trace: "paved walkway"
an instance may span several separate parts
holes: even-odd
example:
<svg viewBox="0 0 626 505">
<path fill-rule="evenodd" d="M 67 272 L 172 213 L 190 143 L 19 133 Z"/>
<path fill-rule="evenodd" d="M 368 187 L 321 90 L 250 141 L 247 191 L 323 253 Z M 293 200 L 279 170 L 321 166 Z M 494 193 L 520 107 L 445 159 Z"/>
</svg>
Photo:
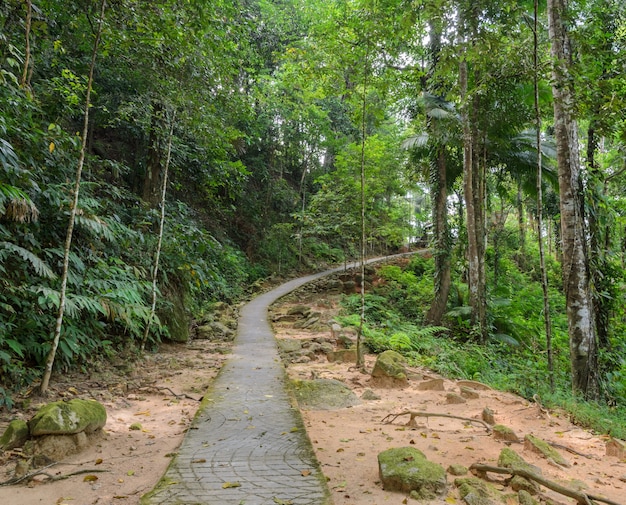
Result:
<svg viewBox="0 0 626 505">
<path fill-rule="evenodd" d="M 142 505 L 262 505 L 266 504 L 331 505 L 332 499 L 307 435 L 298 409 L 286 388 L 286 375 L 278 354 L 275 339 L 267 319 L 269 305 L 279 298 L 306 283 L 340 269 L 336 269 L 291 281 L 254 299 L 242 309 L 232 358 L 225 364 L 213 385 L 206 393 L 197 415 L 178 452 L 160 483 L 152 492 L 142 498 Z"/>
</svg>

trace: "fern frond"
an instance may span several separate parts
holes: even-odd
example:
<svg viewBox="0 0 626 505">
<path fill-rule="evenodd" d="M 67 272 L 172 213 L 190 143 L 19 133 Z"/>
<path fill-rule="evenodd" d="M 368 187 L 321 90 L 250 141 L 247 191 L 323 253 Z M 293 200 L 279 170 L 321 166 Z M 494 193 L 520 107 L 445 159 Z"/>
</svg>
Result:
<svg viewBox="0 0 626 505">
<path fill-rule="evenodd" d="M 38 275 L 47 279 L 55 279 L 57 276 L 47 264 L 39 257 L 30 251 L 24 248 L 10 242 L 2 241 L 4 242 L 0 242 L 0 248 L 5 250 L 18 256 L 32 267 Z M 0 251 L 0 261 L 2 258 L 2 254 Z"/>
<path fill-rule="evenodd" d="M 97 216 L 76 215 L 76 224 L 92 232 L 97 236 L 101 237 L 110 242 L 115 242 L 115 236 L 108 226 L 106 222 L 105 222 Z"/>
</svg>

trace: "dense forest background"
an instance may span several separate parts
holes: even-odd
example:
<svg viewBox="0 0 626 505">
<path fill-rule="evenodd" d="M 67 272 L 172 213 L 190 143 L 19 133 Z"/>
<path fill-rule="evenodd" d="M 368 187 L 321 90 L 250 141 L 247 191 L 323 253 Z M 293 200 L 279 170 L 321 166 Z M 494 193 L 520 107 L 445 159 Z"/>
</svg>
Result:
<svg viewBox="0 0 626 505">
<path fill-rule="evenodd" d="M 415 257 L 406 271 L 391 266 L 381 269 L 385 282 L 362 297 L 345 297 L 346 324 L 351 324 L 365 302 L 363 334 L 372 350 L 392 348 L 448 374 L 477 378 L 531 397 L 536 394 L 566 406 L 586 399 L 605 411 L 602 430 L 617 430 L 609 416 L 626 410 L 626 317 L 623 304 L 626 258 L 626 8 L 621 0 L 538 1 L 442 0 L 77 0 L 72 2 L 5 0 L 0 6 L 0 402 L 11 408 L 11 394 L 51 371 L 90 366 L 117 353 L 153 349 L 162 339 L 186 340 L 190 320 L 210 312 L 215 303 L 240 301 L 257 280 L 428 244 L 431 254 Z"/>
</svg>

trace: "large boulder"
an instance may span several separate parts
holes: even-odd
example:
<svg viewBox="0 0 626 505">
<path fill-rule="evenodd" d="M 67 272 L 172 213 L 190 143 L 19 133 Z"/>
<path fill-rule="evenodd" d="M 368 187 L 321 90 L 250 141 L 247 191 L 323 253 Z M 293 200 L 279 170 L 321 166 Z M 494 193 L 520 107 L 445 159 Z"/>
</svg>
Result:
<svg viewBox="0 0 626 505">
<path fill-rule="evenodd" d="M 70 435 L 84 432 L 88 434 L 104 427 L 107 419 L 106 411 L 102 404 L 91 400 L 74 399 L 66 402 L 60 401 L 44 405 L 28 423 L 31 436 L 35 437 L 46 435 Z"/>
<path fill-rule="evenodd" d="M 8 426 L 0 439 L 0 450 L 9 450 L 23 446 L 29 437 L 29 429 L 26 421 L 20 420 L 13 420 Z"/>
<path fill-rule="evenodd" d="M 410 493 L 414 499 L 434 499 L 446 494 L 448 487 L 446 473 L 442 466 L 427 460 L 426 456 L 420 451 L 412 447 L 402 447 L 389 449 L 378 454 L 379 474 L 384 490 Z"/>
<path fill-rule="evenodd" d="M 316 379 L 314 380 L 296 380 L 292 382 L 296 398 L 301 408 L 313 410 L 332 410 L 354 406 L 359 404 L 360 400 L 348 386 L 341 382 L 333 379 Z"/>
<path fill-rule="evenodd" d="M 377 386 L 384 387 L 404 387 L 408 385 L 408 381 L 406 371 L 406 361 L 404 357 L 396 351 L 388 350 L 381 353 L 377 358 L 372 373 L 372 383 Z"/>
</svg>

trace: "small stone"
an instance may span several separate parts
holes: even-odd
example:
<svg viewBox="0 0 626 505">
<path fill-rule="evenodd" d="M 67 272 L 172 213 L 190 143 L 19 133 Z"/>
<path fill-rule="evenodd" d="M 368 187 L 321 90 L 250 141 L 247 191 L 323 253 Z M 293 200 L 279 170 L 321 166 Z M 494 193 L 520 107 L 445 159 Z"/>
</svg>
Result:
<svg viewBox="0 0 626 505">
<path fill-rule="evenodd" d="M 482 412 L 481 416 L 483 421 L 490 425 L 494 425 L 495 424 L 495 420 L 494 411 L 489 408 L 490 407 L 485 407 Z"/>
<path fill-rule="evenodd" d="M 535 436 L 529 434 L 525 436 L 524 448 L 541 455 L 548 459 L 553 461 L 558 465 L 570 468 L 571 465 L 563 456 L 546 442 Z"/>
<path fill-rule="evenodd" d="M 612 456 L 616 457 L 620 459 L 626 459 L 626 442 L 614 438 L 612 438 L 606 442 L 606 456 Z"/>
<path fill-rule="evenodd" d="M 361 399 L 366 400 L 380 400 L 381 398 L 380 396 L 375 393 L 370 389 L 366 389 L 361 396 Z"/>
<path fill-rule="evenodd" d="M 468 470 L 468 468 L 463 465 L 459 464 L 452 464 L 447 468 L 447 472 L 452 475 L 457 476 L 461 476 L 467 474 Z"/>
<path fill-rule="evenodd" d="M 333 351 L 327 354 L 328 362 L 351 363 L 356 363 L 357 359 L 357 354 L 356 349 L 338 349 L 340 350 Z"/>
<path fill-rule="evenodd" d="M 141 423 L 134 423 L 129 426 L 129 430 L 135 431 L 139 431 L 142 430 L 142 426 Z"/>
<path fill-rule="evenodd" d="M 502 425 L 493 425 L 493 436 L 495 440 L 501 440 L 513 442 L 519 442 L 519 439 L 515 432 L 510 428 L 506 426 Z"/>
<path fill-rule="evenodd" d="M 443 379 L 432 379 L 418 384 L 417 389 L 423 391 L 445 391 L 444 383 Z"/>
<path fill-rule="evenodd" d="M 478 392 L 471 388 L 466 386 L 461 386 L 460 389 L 460 395 L 465 398 L 468 399 L 478 399 L 480 396 Z"/>
<path fill-rule="evenodd" d="M 518 493 L 518 497 L 519 505 L 537 505 L 538 503 L 531 495 L 528 491 L 524 490 L 520 490 Z"/>
<path fill-rule="evenodd" d="M 449 404 L 461 404 L 466 403 L 467 400 L 459 395 L 451 392 L 446 394 L 446 403 Z"/>
</svg>

